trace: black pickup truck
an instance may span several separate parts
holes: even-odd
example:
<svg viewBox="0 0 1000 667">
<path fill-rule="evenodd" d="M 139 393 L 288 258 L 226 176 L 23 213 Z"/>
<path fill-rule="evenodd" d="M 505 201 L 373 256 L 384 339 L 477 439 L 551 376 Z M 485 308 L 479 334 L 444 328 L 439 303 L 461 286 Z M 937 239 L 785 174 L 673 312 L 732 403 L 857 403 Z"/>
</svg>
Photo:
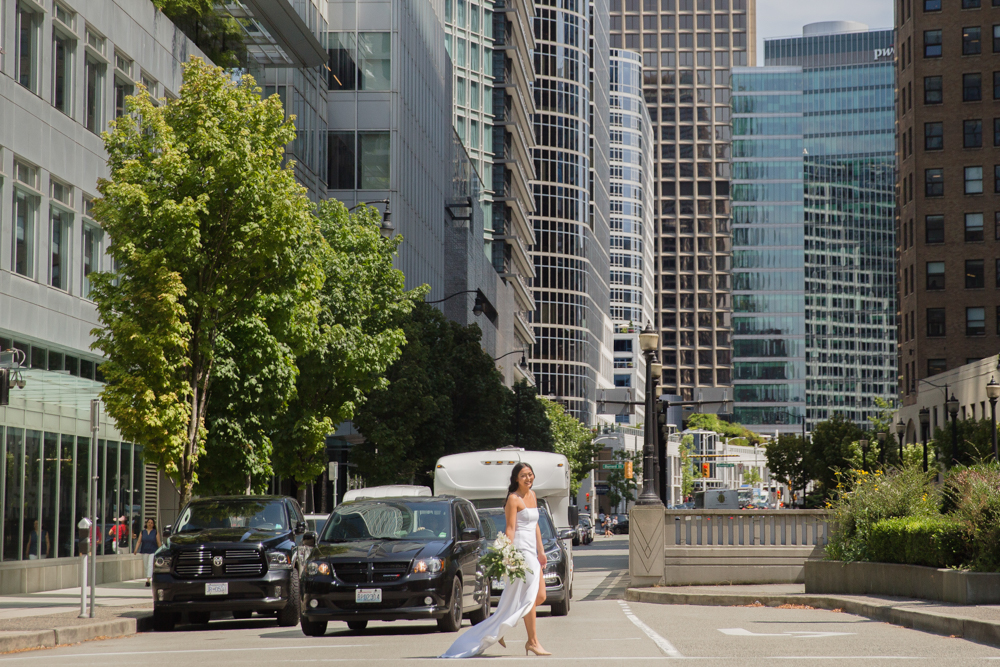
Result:
<svg viewBox="0 0 1000 667">
<path fill-rule="evenodd" d="M 154 628 L 160 631 L 170 631 L 184 612 L 191 623 L 208 623 L 212 611 L 230 611 L 235 618 L 249 618 L 253 613 L 276 614 L 278 626 L 296 626 L 300 617 L 300 573 L 308 549 L 301 544 L 306 527 L 305 520 L 296 500 L 280 496 L 228 496 L 197 499 L 184 506 L 174 526 L 165 528 L 163 546 L 155 553 L 152 585 L 154 602 Z"/>
</svg>

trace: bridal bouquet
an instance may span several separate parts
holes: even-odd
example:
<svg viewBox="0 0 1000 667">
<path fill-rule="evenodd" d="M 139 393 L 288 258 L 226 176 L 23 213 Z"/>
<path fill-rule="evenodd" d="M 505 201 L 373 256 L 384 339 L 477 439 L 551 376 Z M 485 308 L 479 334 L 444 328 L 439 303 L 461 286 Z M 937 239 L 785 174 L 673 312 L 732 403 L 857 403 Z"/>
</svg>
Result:
<svg viewBox="0 0 1000 667">
<path fill-rule="evenodd" d="M 498 534 L 493 545 L 488 548 L 487 553 L 479 560 L 486 575 L 495 580 L 499 580 L 506 575 L 512 581 L 516 579 L 526 580 L 526 574 L 532 572 L 526 565 L 524 558 L 520 551 L 516 549 L 510 539 L 501 530 Z"/>
</svg>

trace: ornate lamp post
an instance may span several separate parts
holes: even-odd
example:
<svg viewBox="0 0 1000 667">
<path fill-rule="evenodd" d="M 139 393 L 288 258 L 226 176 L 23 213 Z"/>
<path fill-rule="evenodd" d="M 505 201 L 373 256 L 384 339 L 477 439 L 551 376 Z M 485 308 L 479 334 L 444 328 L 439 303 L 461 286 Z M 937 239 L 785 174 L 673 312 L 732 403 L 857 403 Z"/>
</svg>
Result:
<svg viewBox="0 0 1000 667">
<path fill-rule="evenodd" d="M 904 434 L 906 429 L 906 425 L 900 417 L 898 422 L 896 424 L 896 432 L 898 437 L 899 445 L 900 464 L 903 465 L 904 443 Z"/>
<path fill-rule="evenodd" d="M 869 445 L 869 438 L 867 433 L 863 433 L 860 439 L 860 443 L 863 451 L 863 470 L 868 470 L 867 461 L 867 457 Z"/>
<path fill-rule="evenodd" d="M 656 455 L 654 441 L 656 423 L 655 416 L 655 405 L 654 364 L 658 370 L 662 369 L 655 353 L 658 342 L 658 336 L 648 321 L 646 326 L 639 335 L 639 343 L 646 360 L 646 413 L 644 421 L 643 464 L 643 483 L 642 490 L 636 504 L 642 506 L 650 506 L 663 505 L 656 491 L 655 480 L 655 461 Z"/>
<path fill-rule="evenodd" d="M 946 408 L 951 417 L 952 425 L 952 453 L 950 467 L 958 463 L 958 445 L 957 422 L 957 416 L 959 409 L 959 402 L 952 393 L 951 397 L 946 402 Z"/>
<path fill-rule="evenodd" d="M 927 446 L 928 430 L 930 418 L 930 412 L 928 408 L 924 407 L 919 410 L 919 420 L 921 427 L 921 433 L 923 448 L 923 472 L 928 472 L 928 453 Z"/>
<path fill-rule="evenodd" d="M 992 427 L 991 432 L 994 457 L 997 462 L 1000 462 L 1000 452 L 998 452 L 997 432 L 996 411 L 997 402 L 1000 397 L 1000 383 L 997 383 L 994 377 L 992 377 L 986 388 L 987 395 L 991 406 Z"/>
</svg>

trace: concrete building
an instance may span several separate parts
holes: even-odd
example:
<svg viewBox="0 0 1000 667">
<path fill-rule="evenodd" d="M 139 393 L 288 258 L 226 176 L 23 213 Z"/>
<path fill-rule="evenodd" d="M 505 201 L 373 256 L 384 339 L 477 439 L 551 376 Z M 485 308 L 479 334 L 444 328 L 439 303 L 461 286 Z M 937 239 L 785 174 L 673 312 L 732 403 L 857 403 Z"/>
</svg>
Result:
<svg viewBox="0 0 1000 667">
<path fill-rule="evenodd" d="M 892 30 L 867 30 L 867 26 L 844 21 L 805 25 L 802 37 L 765 40 L 765 68 L 733 68 L 733 312 L 735 417 L 760 432 L 802 432 L 837 412 L 864 427 L 876 409 L 874 398 L 892 398 L 895 365 L 894 232 L 893 79 Z"/>
<path fill-rule="evenodd" d="M 597 389 L 611 386 L 611 329 L 608 305 L 609 200 L 608 195 L 608 80 L 607 12 L 603 0 L 592 3 L 580 2 L 537 4 L 535 18 L 535 117 L 534 182 L 535 210 L 532 219 L 537 243 L 531 253 L 535 267 L 532 366 L 540 394 L 554 397 L 585 424 L 595 424 Z"/>
<path fill-rule="evenodd" d="M 638 334 L 644 324 L 653 320 L 653 224 L 653 219 L 652 139 L 650 118 L 642 94 L 642 69 L 640 53 L 611 49 L 610 127 L 611 203 L 610 232 L 611 238 L 610 315 L 614 328 L 614 386 L 633 389 L 632 400 L 642 403 L 645 399 L 646 364 L 638 342 Z M 644 423 L 645 405 L 637 405 L 634 410 L 623 410 L 615 416 L 615 422 L 634 425 Z"/>
<path fill-rule="evenodd" d="M 732 384 L 730 325 L 730 225 L 729 192 L 730 127 L 729 82 L 731 67 L 755 65 L 755 0 L 611 0 L 612 47 L 643 52 L 643 90 L 653 125 L 653 140 L 658 143 L 654 156 L 657 184 L 658 281 L 655 325 L 661 330 L 662 383 L 665 391 L 689 399 L 716 397 Z M 704 407 L 719 411 L 720 403 Z"/>
<path fill-rule="evenodd" d="M 926 399 L 923 394 L 931 384 L 926 379 L 997 353 L 1000 348 L 1000 124 L 1000 76 L 997 72 L 997 55 L 1000 51 L 1000 7 L 995 2 L 923 0 L 899 3 L 896 13 L 897 113 L 898 210 L 899 390 L 904 406 L 928 405 L 938 399 Z"/>
</svg>

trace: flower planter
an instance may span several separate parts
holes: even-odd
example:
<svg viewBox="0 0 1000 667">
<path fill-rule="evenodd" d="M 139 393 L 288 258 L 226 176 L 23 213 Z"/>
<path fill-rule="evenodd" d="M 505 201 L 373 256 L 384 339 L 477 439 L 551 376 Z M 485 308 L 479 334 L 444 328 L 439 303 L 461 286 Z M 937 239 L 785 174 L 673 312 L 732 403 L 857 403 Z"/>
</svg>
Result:
<svg viewBox="0 0 1000 667">
<path fill-rule="evenodd" d="M 805 565 L 805 593 L 810 594 L 822 594 L 881 595 L 932 600 L 965 605 L 1000 604 L 1000 573 L 984 573 L 887 563 L 830 561 L 826 560 L 806 560 Z"/>
</svg>

